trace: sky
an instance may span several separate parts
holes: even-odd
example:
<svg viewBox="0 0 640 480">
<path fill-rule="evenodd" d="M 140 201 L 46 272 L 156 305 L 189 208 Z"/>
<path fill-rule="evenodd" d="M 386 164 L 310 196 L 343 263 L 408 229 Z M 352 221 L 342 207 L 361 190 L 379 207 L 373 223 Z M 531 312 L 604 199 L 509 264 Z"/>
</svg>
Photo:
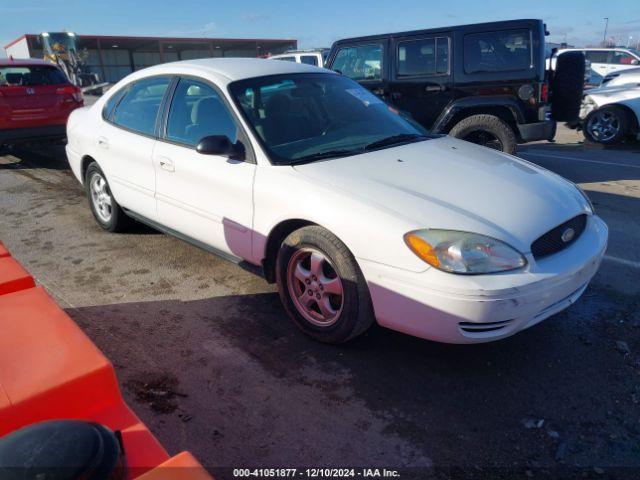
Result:
<svg viewBox="0 0 640 480">
<path fill-rule="evenodd" d="M 596 44 L 603 38 L 605 16 L 609 17 L 608 37 L 615 37 L 616 43 L 626 45 L 632 35 L 632 43 L 640 39 L 640 0 L 536 0 L 532 1 L 494 0 L 481 1 L 465 0 L 448 1 L 416 0 L 357 1 L 341 0 L 291 1 L 243 0 L 225 1 L 207 0 L 139 0 L 135 1 L 105 0 L 0 0 L 0 48 L 25 33 L 67 30 L 82 34 L 236 38 L 296 38 L 300 48 L 327 47 L 337 39 L 352 36 L 518 18 L 543 18 L 551 34 L 546 41 L 555 42 L 566 41 L 577 46 Z"/>
</svg>

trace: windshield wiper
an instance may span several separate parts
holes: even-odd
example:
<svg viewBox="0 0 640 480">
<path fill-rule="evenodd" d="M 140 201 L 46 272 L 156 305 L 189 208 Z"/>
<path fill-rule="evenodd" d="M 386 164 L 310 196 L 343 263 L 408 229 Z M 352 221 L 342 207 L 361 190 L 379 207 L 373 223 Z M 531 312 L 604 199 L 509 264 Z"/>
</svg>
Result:
<svg viewBox="0 0 640 480">
<path fill-rule="evenodd" d="M 420 134 L 396 134 L 373 142 L 366 145 L 363 149 L 365 151 L 387 146 L 393 145 L 414 140 L 427 138 L 427 136 Z"/>
<path fill-rule="evenodd" d="M 290 163 L 291 165 L 310 162 L 316 160 L 351 155 L 361 153 L 357 150 L 338 149 L 336 150 L 332 150 L 319 152 L 303 156 L 295 159 Z"/>
</svg>

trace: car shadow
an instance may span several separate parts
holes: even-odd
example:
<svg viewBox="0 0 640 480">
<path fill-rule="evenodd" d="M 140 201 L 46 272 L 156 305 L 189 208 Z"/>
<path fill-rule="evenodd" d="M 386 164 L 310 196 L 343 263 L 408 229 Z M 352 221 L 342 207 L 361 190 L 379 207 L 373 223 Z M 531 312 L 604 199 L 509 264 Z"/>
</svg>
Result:
<svg viewBox="0 0 640 480">
<path fill-rule="evenodd" d="M 167 300 L 83 307 L 67 311 L 114 363 L 126 398 L 170 452 L 189 448 L 207 467 L 262 465 L 298 465 L 317 460 L 327 465 L 446 466 L 490 466 L 557 465 L 554 456 L 561 442 L 569 442 L 568 461 L 585 465 L 621 463 L 639 466 L 633 439 L 635 417 L 619 405 L 631 385 L 632 380 L 613 382 L 602 366 L 625 361 L 615 349 L 614 335 L 634 299 L 597 287 L 591 287 L 580 302 L 531 329 L 496 343 L 463 346 L 432 343 L 375 326 L 365 334 L 341 346 L 319 344 L 300 333 L 286 317 L 275 293 L 233 295 L 190 301 Z M 148 398 L 141 401 L 130 386 L 170 377 L 180 395 L 172 399 L 174 409 L 159 411 Z M 618 439 L 613 449 L 607 439 L 610 433 Z M 601 436 L 606 425 L 614 431 Z"/>
<path fill-rule="evenodd" d="M 0 151 L 0 158 L 4 158 L 0 165 L 0 170 L 7 169 L 39 169 L 62 170 L 70 170 L 64 150 L 64 146 L 56 143 L 50 143 L 48 144 L 43 144 L 23 145 L 11 147 L 4 150 Z"/>
<path fill-rule="evenodd" d="M 587 141 L 583 139 L 573 139 L 569 141 L 557 142 L 537 142 L 519 145 L 518 148 L 518 153 L 523 153 L 532 150 L 537 150 L 552 153 L 561 153 L 604 152 L 626 152 L 636 154 L 640 154 L 640 144 L 637 140 L 631 139 L 626 140 L 622 143 L 615 145 L 604 145 Z"/>
</svg>

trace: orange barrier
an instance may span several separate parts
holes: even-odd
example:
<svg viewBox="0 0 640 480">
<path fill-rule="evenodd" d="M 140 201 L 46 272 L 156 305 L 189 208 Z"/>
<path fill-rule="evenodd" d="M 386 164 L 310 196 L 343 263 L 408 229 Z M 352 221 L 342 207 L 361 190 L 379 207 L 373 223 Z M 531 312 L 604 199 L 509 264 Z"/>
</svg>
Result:
<svg viewBox="0 0 640 480">
<path fill-rule="evenodd" d="M 204 468 L 199 463 L 189 452 L 182 452 L 163 463 L 153 470 L 139 477 L 138 480 L 166 480 L 169 478 L 172 480 L 211 480 L 211 478 Z"/>
<path fill-rule="evenodd" d="M 0 257 L 0 295 L 6 294 L 17 291 L 33 287 L 35 286 L 34 280 L 31 276 L 16 260 L 9 256 Z"/>
<path fill-rule="evenodd" d="M 161 478 L 168 464 L 172 469 L 171 478 L 196 480 L 212 479 L 190 454 L 183 452 L 172 459 L 139 418 L 131 411 L 122 398 L 112 365 L 75 323 L 55 302 L 42 287 L 35 287 L 32 277 L 11 257 L 6 255 L 0 259 L 0 366 L 0 437 L 17 429 L 39 421 L 58 419 L 80 419 L 101 423 L 112 429 L 121 431 L 129 475 L 133 479 L 149 471 L 158 472 L 158 476 L 148 478 Z M 0 256 L 5 250 L 0 243 Z M 191 468 L 175 469 L 183 465 Z"/>
</svg>

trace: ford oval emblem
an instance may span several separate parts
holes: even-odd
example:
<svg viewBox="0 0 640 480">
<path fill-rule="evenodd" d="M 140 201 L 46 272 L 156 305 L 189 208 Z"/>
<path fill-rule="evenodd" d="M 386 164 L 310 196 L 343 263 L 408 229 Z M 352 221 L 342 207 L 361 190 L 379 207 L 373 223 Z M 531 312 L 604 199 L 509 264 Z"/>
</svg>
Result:
<svg viewBox="0 0 640 480">
<path fill-rule="evenodd" d="M 568 243 L 569 242 L 574 238 L 575 234 L 575 232 L 573 228 L 568 228 L 562 232 L 561 238 L 564 243 Z"/>
</svg>

